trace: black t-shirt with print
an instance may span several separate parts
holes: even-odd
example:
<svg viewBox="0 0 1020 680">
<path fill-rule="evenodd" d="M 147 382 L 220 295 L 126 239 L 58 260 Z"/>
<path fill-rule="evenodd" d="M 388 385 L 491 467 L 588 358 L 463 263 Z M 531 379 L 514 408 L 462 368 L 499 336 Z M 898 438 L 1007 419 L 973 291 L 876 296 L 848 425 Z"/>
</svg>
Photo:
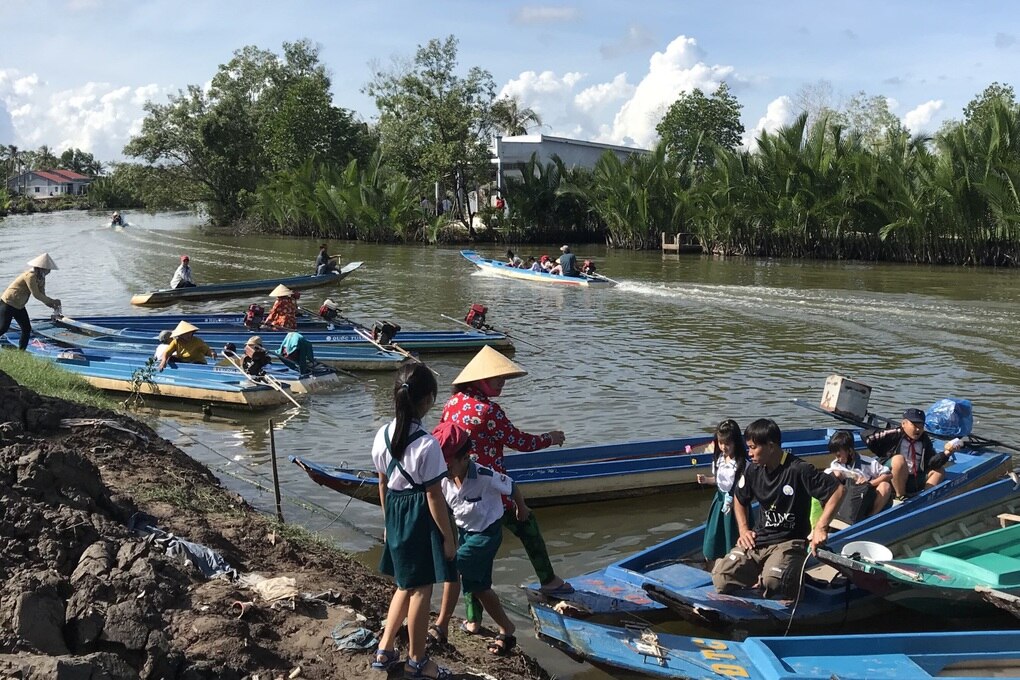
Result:
<svg viewBox="0 0 1020 680">
<path fill-rule="evenodd" d="M 734 496 L 748 509 L 755 500 L 760 506 L 755 527 L 756 537 L 755 542 L 756 546 L 772 545 L 794 539 L 806 539 L 811 532 L 810 513 L 811 497 L 817 498 L 824 503 L 840 484 L 833 476 L 824 474 L 811 465 L 788 453 L 784 453 L 779 465 L 770 472 L 763 466 L 749 464 L 746 468 L 744 474 L 734 487 Z"/>
</svg>

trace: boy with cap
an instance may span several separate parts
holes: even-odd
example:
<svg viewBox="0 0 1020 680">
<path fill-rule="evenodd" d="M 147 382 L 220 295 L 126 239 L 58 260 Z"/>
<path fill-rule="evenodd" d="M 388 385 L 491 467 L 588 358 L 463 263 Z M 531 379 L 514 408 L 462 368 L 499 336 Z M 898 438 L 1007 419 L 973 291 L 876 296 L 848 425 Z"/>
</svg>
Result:
<svg viewBox="0 0 1020 680">
<path fill-rule="evenodd" d="M 489 653 L 504 657 L 516 646 L 515 627 L 506 614 L 492 586 L 493 562 L 502 541 L 503 497 L 508 496 L 513 499 L 515 516 L 520 521 L 525 521 L 531 513 L 520 490 L 508 476 L 477 464 L 470 458 L 471 438 L 465 430 L 449 421 L 439 423 L 432 433 L 440 444 L 448 467 L 448 476 L 441 483 L 443 493 L 458 528 L 459 540 L 456 557 L 456 563 L 465 594 L 475 596 L 499 628 L 499 635 L 488 647 Z M 459 595 L 460 585 L 456 581 L 445 583 L 441 609 L 435 624 L 429 627 L 430 636 L 441 642 L 446 640 L 450 621 Z"/>
<path fill-rule="evenodd" d="M 936 454 L 931 438 L 925 431 L 925 414 L 921 409 L 909 408 L 904 411 L 900 427 L 876 432 L 865 437 L 864 443 L 892 472 L 892 483 L 896 499 L 901 501 L 910 495 L 934 486 L 943 480 L 944 475 L 942 469 L 948 461 L 951 454 L 963 446 L 962 440 L 954 440 L 948 443 L 943 454 Z"/>
</svg>

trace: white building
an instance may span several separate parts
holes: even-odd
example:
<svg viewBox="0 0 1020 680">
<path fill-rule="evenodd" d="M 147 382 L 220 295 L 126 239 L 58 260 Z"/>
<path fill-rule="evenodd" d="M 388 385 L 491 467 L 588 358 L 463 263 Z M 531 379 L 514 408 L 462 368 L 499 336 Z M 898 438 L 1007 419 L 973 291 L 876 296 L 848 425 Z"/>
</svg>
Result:
<svg viewBox="0 0 1020 680">
<path fill-rule="evenodd" d="M 497 189 L 501 190 L 507 174 L 516 173 L 520 177 L 521 170 L 536 153 L 538 163 L 544 165 L 552 161 L 552 156 L 558 156 L 567 168 L 585 167 L 590 168 L 594 167 L 599 158 L 607 151 L 614 153 L 621 161 L 634 154 L 646 154 L 651 153 L 645 149 L 615 145 L 537 134 L 499 137 L 495 137 L 490 150 L 493 157 L 490 162 L 495 165 L 497 170 Z"/>
<path fill-rule="evenodd" d="M 8 179 L 6 184 L 8 191 L 12 194 L 23 194 L 38 199 L 47 199 L 64 195 L 82 195 L 87 193 L 88 186 L 94 180 L 81 174 L 68 170 L 31 170 Z"/>
</svg>

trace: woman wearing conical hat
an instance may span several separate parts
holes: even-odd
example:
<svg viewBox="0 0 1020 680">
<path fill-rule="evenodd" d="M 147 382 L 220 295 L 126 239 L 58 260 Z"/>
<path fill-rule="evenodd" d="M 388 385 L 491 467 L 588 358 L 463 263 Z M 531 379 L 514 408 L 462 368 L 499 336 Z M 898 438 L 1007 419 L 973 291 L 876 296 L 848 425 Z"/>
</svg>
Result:
<svg viewBox="0 0 1020 680">
<path fill-rule="evenodd" d="M 262 327 L 280 330 L 293 331 L 297 329 L 297 305 L 295 292 L 280 283 L 269 295 L 277 299 L 274 304 L 264 322 Z"/>
<path fill-rule="evenodd" d="M 0 296 L 0 337 L 7 333 L 13 320 L 18 322 L 21 331 L 19 346 L 21 350 L 26 349 L 30 338 L 31 326 L 29 315 L 25 308 L 29 300 L 33 296 L 57 312 L 60 308 L 62 301 L 47 296 L 45 292 L 45 278 L 50 271 L 57 269 L 57 266 L 48 253 L 44 253 L 26 263 L 32 267 L 18 276 Z"/>
<path fill-rule="evenodd" d="M 160 362 L 159 371 L 163 370 L 171 358 L 183 363 L 206 364 L 206 357 L 216 358 L 216 354 L 206 343 L 195 335 L 199 329 L 194 325 L 182 320 L 171 333 L 171 340 Z"/>
<path fill-rule="evenodd" d="M 452 421 L 471 435 L 471 453 L 480 465 L 506 474 L 503 458 L 505 447 L 527 453 L 563 443 L 566 435 L 558 429 L 539 435 L 526 433 L 516 428 L 509 420 L 503 410 L 493 399 L 500 395 L 506 380 L 526 375 L 527 371 L 491 347 L 484 346 L 453 381 L 454 393 L 444 407 L 441 422 Z M 542 592 L 553 595 L 564 595 L 572 592 L 573 588 L 554 573 L 536 518 L 529 512 L 524 520 L 519 519 L 509 499 L 505 499 L 504 526 L 520 539 L 542 585 Z M 479 602 L 466 596 L 467 613 L 466 632 L 476 633 L 480 627 L 482 609 Z"/>
</svg>

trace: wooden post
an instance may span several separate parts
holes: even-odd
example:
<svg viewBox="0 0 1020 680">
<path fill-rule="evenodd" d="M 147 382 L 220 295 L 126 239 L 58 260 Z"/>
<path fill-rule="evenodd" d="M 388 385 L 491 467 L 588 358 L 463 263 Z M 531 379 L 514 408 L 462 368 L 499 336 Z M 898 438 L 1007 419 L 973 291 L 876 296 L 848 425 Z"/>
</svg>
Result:
<svg viewBox="0 0 1020 680">
<path fill-rule="evenodd" d="M 278 473 L 273 420 L 269 418 L 269 428 L 271 455 L 272 471 L 276 508 L 277 517 L 280 522 L 284 523 L 284 517 L 282 511 L 281 496 Z"/>
</svg>

